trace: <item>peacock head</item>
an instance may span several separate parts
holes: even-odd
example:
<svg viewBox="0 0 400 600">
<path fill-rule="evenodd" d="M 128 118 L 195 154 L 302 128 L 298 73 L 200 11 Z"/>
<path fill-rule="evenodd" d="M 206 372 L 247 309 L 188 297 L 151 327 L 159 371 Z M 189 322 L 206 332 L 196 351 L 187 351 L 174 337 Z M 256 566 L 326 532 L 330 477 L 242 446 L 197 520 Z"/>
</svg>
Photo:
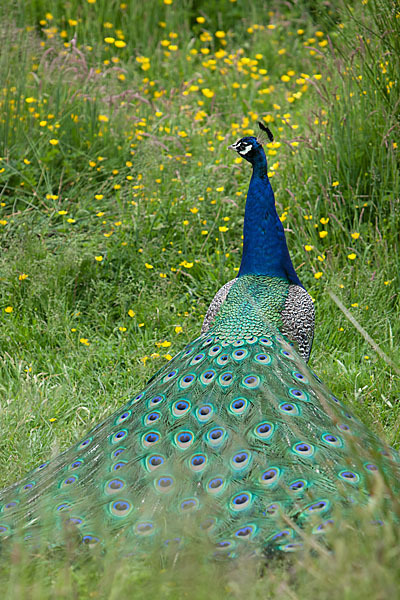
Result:
<svg viewBox="0 0 400 600">
<path fill-rule="evenodd" d="M 260 122 L 258 124 L 261 130 L 261 135 L 257 138 L 253 136 L 244 137 L 238 140 L 233 144 L 227 147 L 236 151 L 241 157 L 245 159 L 249 162 L 253 164 L 258 159 L 261 153 L 265 157 L 262 147 L 264 139 L 263 138 L 263 131 L 267 134 L 269 141 L 273 142 L 273 136 L 271 132 L 268 127 L 267 127 Z"/>
<path fill-rule="evenodd" d="M 250 136 L 252 137 L 245 137 L 238 140 L 227 148 L 234 150 L 242 157 L 251 163 L 252 163 L 262 145 L 258 142 L 257 138 Z"/>
</svg>

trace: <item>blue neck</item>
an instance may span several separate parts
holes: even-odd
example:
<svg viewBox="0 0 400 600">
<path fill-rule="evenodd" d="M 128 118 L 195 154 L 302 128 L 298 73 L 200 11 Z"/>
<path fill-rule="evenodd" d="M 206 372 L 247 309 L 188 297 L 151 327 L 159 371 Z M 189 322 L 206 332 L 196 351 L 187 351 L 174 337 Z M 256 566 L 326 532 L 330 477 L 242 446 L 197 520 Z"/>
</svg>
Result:
<svg viewBox="0 0 400 600">
<path fill-rule="evenodd" d="M 274 195 L 267 173 L 267 162 L 263 148 L 259 147 L 256 156 L 252 158 L 253 172 L 247 196 L 245 211 L 243 251 L 241 264 L 238 276 L 251 274 L 285 278 L 292 283 L 302 286 L 292 264 L 286 242 L 284 229 L 276 211 Z"/>
</svg>

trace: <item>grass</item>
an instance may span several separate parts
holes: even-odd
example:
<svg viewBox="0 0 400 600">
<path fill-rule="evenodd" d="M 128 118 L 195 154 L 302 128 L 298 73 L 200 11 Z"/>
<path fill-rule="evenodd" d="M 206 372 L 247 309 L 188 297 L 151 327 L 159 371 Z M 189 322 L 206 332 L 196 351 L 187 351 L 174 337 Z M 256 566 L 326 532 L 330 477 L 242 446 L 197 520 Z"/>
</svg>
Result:
<svg viewBox="0 0 400 600">
<path fill-rule="evenodd" d="M 0 485 L 10 484 L 35 465 L 67 447 L 136 392 L 154 372 L 198 333 L 207 306 L 217 289 L 235 275 L 240 261 L 240 238 L 249 173 L 248 165 L 226 151 L 227 144 L 256 130 L 256 121 L 262 118 L 272 128 L 276 142 L 267 146 L 270 175 L 294 264 L 316 304 L 317 324 L 311 366 L 336 394 L 344 398 L 365 423 L 399 448 L 398 376 L 346 319 L 326 291 L 332 290 L 395 364 L 399 365 L 398 234 L 400 224 L 399 121 L 400 14 L 388 0 L 371 0 L 350 4 L 313 2 L 267 3 L 256 0 L 241 1 L 120 2 L 108 1 L 56 3 L 5 1 L 1 7 L 0 102 L 0 392 Z M 395 532 L 389 528 L 384 534 L 369 533 L 364 543 L 336 541 L 334 558 L 310 553 L 289 566 L 275 563 L 262 574 L 247 561 L 238 574 L 218 565 L 201 566 L 188 558 L 181 568 L 163 568 L 158 559 L 136 566 L 96 557 L 87 567 L 74 564 L 67 556 L 30 560 L 19 554 L 0 572 L 10 598 L 115 597 L 119 592 L 141 597 L 229 596 L 272 597 L 387 598 L 398 585 L 398 552 L 394 546 Z M 217 586 L 209 590 L 210 569 Z"/>
</svg>

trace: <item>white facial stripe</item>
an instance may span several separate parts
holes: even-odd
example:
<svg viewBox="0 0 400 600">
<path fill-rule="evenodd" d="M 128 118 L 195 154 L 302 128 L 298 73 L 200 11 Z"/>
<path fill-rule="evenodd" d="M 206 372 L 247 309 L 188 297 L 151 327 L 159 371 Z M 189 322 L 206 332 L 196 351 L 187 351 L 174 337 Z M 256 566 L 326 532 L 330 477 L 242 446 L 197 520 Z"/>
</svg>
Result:
<svg viewBox="0 0 400 600">
<path fill-rule="evenodd" d="M 252 145 L 250 144 L 249 144 L 245 146 L 244 149 L 238 151 L 239 154 L 244 155 L 248 153 L 252 149 Z"/>
</svg>

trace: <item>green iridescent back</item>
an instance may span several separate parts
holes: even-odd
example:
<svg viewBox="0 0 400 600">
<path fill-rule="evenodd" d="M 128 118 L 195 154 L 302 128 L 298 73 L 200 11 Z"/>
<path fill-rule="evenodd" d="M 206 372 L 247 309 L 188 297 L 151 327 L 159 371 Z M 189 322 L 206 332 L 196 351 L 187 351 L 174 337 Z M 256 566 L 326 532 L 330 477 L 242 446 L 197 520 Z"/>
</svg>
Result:
<svg viewBox="0 0 400 600">
<path fill-rule="evenodd" d="M 285 279 L 274 277 L 251 275 L 245 275 L 236 279 L 229 292 L 227 297 L 215 319 L 212 329 L 220 338 L 232 341 L 242 337 L 246 338 L 253 335 L 260 336 L 282 329 L 282 315 L 289 292 L 290 283 Z"/>
</svg>

